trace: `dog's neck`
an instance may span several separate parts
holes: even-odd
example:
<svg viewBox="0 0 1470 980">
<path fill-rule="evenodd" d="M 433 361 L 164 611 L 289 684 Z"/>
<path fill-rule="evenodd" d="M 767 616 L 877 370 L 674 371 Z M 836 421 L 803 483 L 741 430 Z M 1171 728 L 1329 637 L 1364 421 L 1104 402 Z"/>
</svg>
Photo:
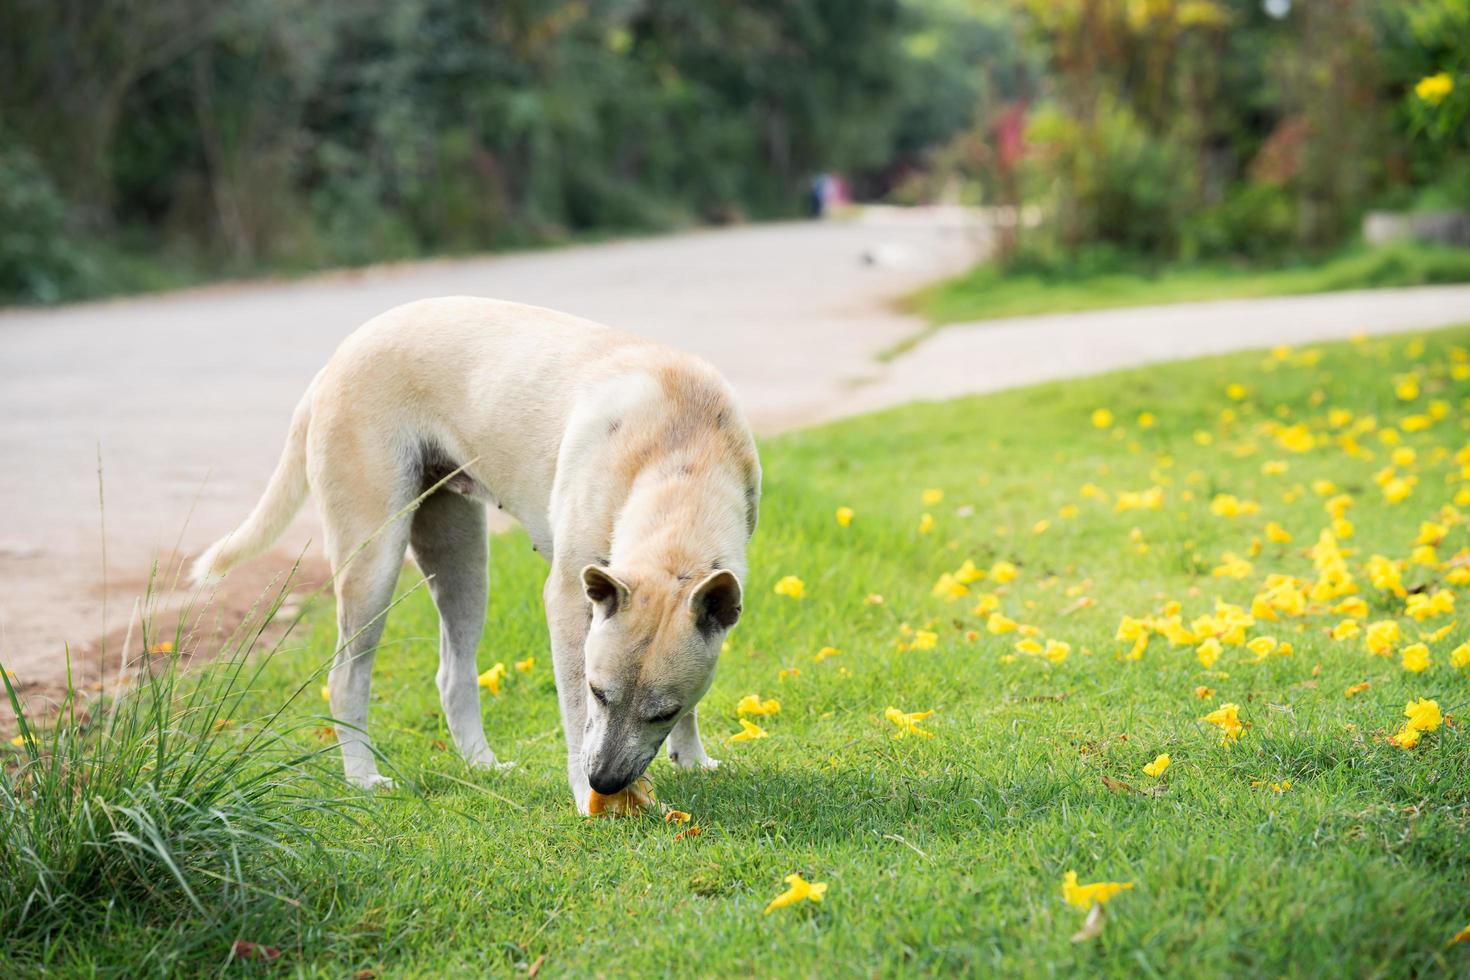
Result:
<svg viewBox="0 0 1470 980">
<path fill-rule="evenodd" d="M 734 466 L 691 467 L 677 460 L 663 460 L 644 469 L 633 481 L 612 528 L 608 561 L 614 569 L 643 569 L 665 573 L 677 578 L 701 578 L 715 569 L 728 569 L 743 581 L 745 576 L 749 502 L 744 482 Z"/>
</svg>

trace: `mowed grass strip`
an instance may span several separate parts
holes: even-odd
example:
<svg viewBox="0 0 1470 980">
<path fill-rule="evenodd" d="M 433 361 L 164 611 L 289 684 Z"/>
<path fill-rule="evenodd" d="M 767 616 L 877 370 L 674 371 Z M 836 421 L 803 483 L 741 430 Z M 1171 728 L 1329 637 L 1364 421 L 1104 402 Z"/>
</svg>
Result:
<svg viewBox="0 0 1470 980">
<path fill-rule="evenodd" d="M 916 292 L 909 304 L 936 325 L 1017 316 L 1209 300 L 1238 299 L 1359 289 L 1470 282 L 1470 248 L 1410 243 L 1398 243 L 1374 248 L 1356 247 L 1318 261 L 1274 265 L 1211 263 L 1165 265 L 1155 268 L 1121 262 L 1114 268 L 1086 271 L 1033 268 L 1004 269 L 990 263 L 981 264 L 959 276 Z"/>
<path fill-rule="evenodd" d="M 306 883 L 274 923 L 254 916 L 245 939 L 282 948 L 276 969 L 318 976 L 514 974 L 540 962 L 540 975 L 1140 974 L 1417 976 L 1470 971 L 1470 945 L 1448 942 L 1470 919 L 1470 751 L 1457 717 L 1470 709 L 1470 682 L 1450 657 L 1466 639 L 1467 594 L 1453 560 L 1465 552 L 1470 328 L 1425 336 L 1236 355 L 888 412 L 765 442 L 766 487 L 744 612 L 699 714 L 717 773 L 679 774 L 661 759 L 652 770 L 661 801 L 691 814 L 698 836 L 657 818 L 617 821 L 578 818 L 569 795 L 540 595 L 545 566 L 518 533 L 494 539 L 489 619 L 478 666 L 512 668 L 498 697 L 482 692 L 491 745 L 520 767 L 502 775 L 469 773 L 453 753 L 434 689 L 438 623 L 416 572 L 408 569 L 375 669 L 372 729 L 401 787 L 372 801 L 377 816 L 342 830 L 330 855 L 305 852 L 290 878 Z M 1122 617 L 1161 617 L 1177 602 L 1184 625 L 1226 601 L 1248 609 L 1272 573 L 1317 581 L 1310 551 L 1333 521 L 1323 504 L 1345 494 L 1352 535 L 1338 540 L 1370 621 L 1397 620 L 1403 636 L 1388 657 L 1369 654 L 1361 637 L 1332 640 L 1342 595 L 1247 629 L 1293 647 L 1264 657 L 1230 644 L 1207 671 L 1193 649 L 1154 635 L 1137 660 L 1116 636 Z M 133 909 L 54 940 L 45 957 L 54 970 L 96 971 L 149 962 L 140 951 L 179 940 L 180 928 Z M 263 708 L 280 701 L 331 654 L 330 608 L 320 608 L 255 688 Z M 1399 561 L 1404 591 L 1453 592 L 1456 612 L 1417 621 L 1364 570 L 1373 554 Z M 1109 901 L 1101 935 L 1073 943 L 1086 914 L 1061 899 L 1064 874 L 1134 885 Z M 1434 698 L 1450 721 L 1405 750 L 1388 742 L 1413 698 Z M 989 632 L 991 606 L 1069 649 L 1064 660 L 1018 651 L 1023 632 Z M 755 718 L 769 737 L 733 744 L 737 701 L 751 693 L 780 701 L 779 713 Z M 829 886 L 824 900 L 763 912 L 792 872 Z M 955 598 L 933 594 L 938 579 L 968 560 L 988 573 Z M 1247 727 L 1232 745 L 1200 717 L 1230 701 Z M 936 712 L 919 724 L 934 736 L 898 738 L 885 709 Z M 1455 621 L 1428 645 L 1432 665 L 1418 673 L 1401 666 L 1401 649 Z M 1431 564 L 1409 562 L 1426 521 L 1445 528 Z M 1411 492 L 1394 504 L 1384 496 L 1389 465 Z M 786 575 L 803 580 L 800 599 L 773 590 Z M 1159 779 L 1141 771 L 1162 752 L 1173 761 Z M 996 562 L 1015 565 L 1014 579 L 996 582 Z M 1270 541 L 1270 520 L 1293 537 Z"/>
</svg>

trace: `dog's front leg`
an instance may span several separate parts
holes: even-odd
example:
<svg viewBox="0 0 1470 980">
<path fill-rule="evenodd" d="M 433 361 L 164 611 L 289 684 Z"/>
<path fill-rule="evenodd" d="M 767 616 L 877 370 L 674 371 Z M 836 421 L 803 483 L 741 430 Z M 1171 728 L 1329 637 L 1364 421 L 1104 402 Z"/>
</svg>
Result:
<svg viewBox="0 0 1470 980">
<path fill-rule="evenodd" d="M 708 756 L 702 744 L 697 725 L 697 708 L 691 708 L 676 724 L 668 738 L 667 744 L 669 759 L 677 767 L 687 769 L 714 769 L 719 765 L 718 761 Z"/>
<path fill-rule="evenodd" d="M 589 609 L 575 572 L 570 577 L 560 574 L 555 564 L 545 586 L 544 599 L 550 634 L 554 674 L 567 746 L 567 771 L 569 783 L 579 814 L 588 815 L 591 789 L 582 761 L 582 744 L 586 723 L 585 641 L 588 628 Z"/>
</svg>

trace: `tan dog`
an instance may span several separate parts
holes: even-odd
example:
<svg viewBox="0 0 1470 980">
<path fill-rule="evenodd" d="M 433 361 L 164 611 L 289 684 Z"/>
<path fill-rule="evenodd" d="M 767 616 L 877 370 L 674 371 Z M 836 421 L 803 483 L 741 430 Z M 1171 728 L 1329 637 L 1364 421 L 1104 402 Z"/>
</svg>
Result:
<svg viewBox="0 0 1470 980">
<path fill-rule="evenodd" d="M 752 437 L 731 389 L 708 364 L 689 356 L 554 310 L 458 296 L 411 303 L 376 317 L 345 340 L 296 407 L 285 449 L 261 501 L 238 529 L 213 545 L 195 564 L 195 579 L 218 575 L 270 546 L 311 491 L 321 513 L 336 592 L 339 645 L 328 685 L 348 780 L 360 786 L 392 785 L 378 770 L 366 731 L 371 667 L 406 548 L 424 573 L 441 620 L 438 684 L 449 729 L 461 755 L 475 767 L 499 765 L 485 738 L 479 706 L 475 652 L 483 628 L 488 588 L 486 506 L 499 506 L 518 519 L 551 567 L 543 592 L 568 753 L 568 777 L 579 810 L 586 814 L 590 792 L 616 793 L 642 774 L 667 737 L 671 761 L 682 767 L 714 767 L 697 734 L 696 705 L 711 683 L 724 635 L 739 619 L 748 540 L 757 520 L 760 469 Z M 410 510 L 413 500 L 442 480 L 442 486 Z"/>
</svg>

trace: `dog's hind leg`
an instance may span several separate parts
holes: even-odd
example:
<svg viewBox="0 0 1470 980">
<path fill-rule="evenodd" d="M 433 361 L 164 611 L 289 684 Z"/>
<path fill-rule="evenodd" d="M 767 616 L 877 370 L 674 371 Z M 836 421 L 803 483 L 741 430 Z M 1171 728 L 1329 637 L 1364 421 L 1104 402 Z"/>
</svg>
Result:
<svg viewBox="0 0 1470 980">
<path fill-rule="evenodd" d="M 412 499 L 413 476 L 387 440 L 373 441 L 342 427 L 333 428 L 331 416 L 313 422 L 307 472 L 321 514 L 337 603 L 338 644 L 329 676 L 329 699 L 348 782 L 366 788 L 392 786 L 391 780 L 380 775 L 367 732 L 372 667 L 408 542 L 410 514 L 400 512 Z"/>
<path fill-rule="evenodd" d="M 498 763 L 486 740 L 481 714 L 476 669 L 476 650 L 484 627 L 488 589 L 488 540 L 485 510 L 481 504 L 445 487 L 424 500 L 412 518 L 411 543 L 413 557 L 428 580 L 428 586 L 440 617 L 440 658 L 437 679 L 441 702 L 453 741 L 467 764 L 484 768 L 507 768 L 510 763 Z"/>
</svg>

